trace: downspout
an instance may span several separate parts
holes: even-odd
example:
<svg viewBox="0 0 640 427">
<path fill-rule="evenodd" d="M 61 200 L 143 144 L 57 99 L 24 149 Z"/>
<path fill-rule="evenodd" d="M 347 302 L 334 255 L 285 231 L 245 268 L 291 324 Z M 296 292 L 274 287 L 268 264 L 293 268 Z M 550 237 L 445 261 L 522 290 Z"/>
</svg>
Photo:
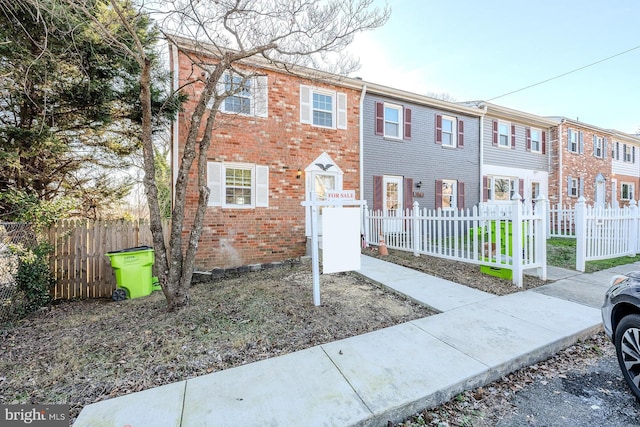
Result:
<svg viewBox="0 0 640 427">
<path fill-rule="evenodd" d="M 563 126 L 566 119 L 562 118 L 558 130 L 558 134 L 556 139 L 558 146 L 558 189 L 558 207 L 561 208 L 563 207 L 563 156 L 562 157 L 563 149 L 563 144 L 562 140 L 563 130 Z"/>
<path fill-rule="evenodd" d="M 364 136 L 363 125 L 364 116 L 363 112 L 364 104 L 364 100 L 367 90 L 366 84 L 363 84 L 362 89 L 359 105 L 359 170 L 360 174 L 359 179 L 359 184 L 360 200 L 364 200 L 363 189 L 364 191 L 364 173 L 363 169 L 364 159 L 363 146 L 364 144 L 363 140 Z"/>
<path fill-rule="evenodd" d="M 363 142 L 364 135 L 363 124 L 364 118 L 363 110 L 364 106 L 364 99 L 366 94 L 367 88 L 366 84 L 363 83 L 359 105 L 359 186 L 360 200 L 364 201 L 364 155 L 363 151 L 364 141 Z M 360 204 L 360 209 L 362 245 L 366 246 L 367 237 L 366 234 L 365 216 L 364 205 Z"/>
<path fill-rule="evenodd" d="M 175 196 L 175 187 L 177 179 L 176 171 L 178 170 L 179 144 L 179 120 L 178 122 L 179 112 L 177 112 L 172 122 L 171 161 L 171 167 L 172 183 L 171 196 L 172 204 Z M 179 86 L 179 75 L 178 52 L 177 46 L 173 43 L 170 42 L 170 51 L 172 66 L 172 92 L 175 94 Z"/>
<path fill-rule="evenodd" d="M 484 194 L 484 163 L 484 119 L 488 109 L 486 104 L 482 105 L 483 114 L 480 118 L 479 123 L 480 121 L 479 128 L 480 135 L 479 142 L 480 140 L 479 155 L 479 203 L 485 202 L 483 201 Z"/>
</svg>

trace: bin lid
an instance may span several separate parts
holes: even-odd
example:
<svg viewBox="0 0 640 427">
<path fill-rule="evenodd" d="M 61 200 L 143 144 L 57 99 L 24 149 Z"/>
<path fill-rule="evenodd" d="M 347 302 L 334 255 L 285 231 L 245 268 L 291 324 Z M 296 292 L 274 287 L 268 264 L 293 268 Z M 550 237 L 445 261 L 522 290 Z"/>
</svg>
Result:
<svg viewBox="0 0 640 427">
<path fill-rule="evenodd" d="M 110 251 L 106 253 L 107 255 L 111 254 L 122 253 L 140 251 L 148 250 L 152 250 L 154 249 L 148 246 L 138 246 L 140 247 L 135 247 L 118 250 L 114 251 Z"/>
</svg>

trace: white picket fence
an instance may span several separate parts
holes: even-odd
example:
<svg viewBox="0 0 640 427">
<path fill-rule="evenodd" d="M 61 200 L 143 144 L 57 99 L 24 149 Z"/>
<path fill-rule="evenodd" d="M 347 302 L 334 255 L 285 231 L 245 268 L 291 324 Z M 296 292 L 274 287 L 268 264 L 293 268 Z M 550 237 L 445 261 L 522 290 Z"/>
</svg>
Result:
<svg viewBox="0 0 640 427">
<path fill-rule="evenodd" d="M 623 256 L 634 256 L 640 252 L 640 218 L 637 203 L 632 199 L 628 207 L 618 208 L 606 208 L 587 206 L 584 197 L 580 197 L 575 207 L 576 264 L 576 270 L 585 271 L 585 261 L 608 259 Z"/>
<path fill-rule="evenodd" d="M 387 212 L 379 211 L 373 212 L 364 207 L 364 231 L 366 243 L 377 246 L 383 238 L 386 246 L 393 249 L 413 252 L 417 256 L 422 254 L 482 265 L 486 268 L 511 270 L 512 282 L 518 286 L 523 285 L 523 270 L 535 268 L 538 276 L 546 281 L 546 242 L 547 230 L 546 200 L 542 196 L 536 200 L 535 209 L 530 205 L 521 205 L 520 196 L 516 194 L 510 204 L 497 207 L 482 205 L 465 210 L 435 210 L 423 209 L 415 202 L 412 209 L 391 215 Z"/>
<path fill-rule="evenodd" d="M 554 206 L 550 206 L 548 210 L 548 225 L 547 230 L 548 232 L 547 237 L 554 237 L 575 238 L 575 208 L 564 206 L 556 205 Z"/>
</svg>

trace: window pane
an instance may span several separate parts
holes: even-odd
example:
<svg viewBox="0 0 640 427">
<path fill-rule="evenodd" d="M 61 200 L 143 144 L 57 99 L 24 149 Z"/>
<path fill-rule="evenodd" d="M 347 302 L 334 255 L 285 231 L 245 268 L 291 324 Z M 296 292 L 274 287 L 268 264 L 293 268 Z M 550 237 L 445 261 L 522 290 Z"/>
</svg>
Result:
<svg viewBox="0 0 640 427">
<path fill-rule="evenodd" d="M 385 124 L 385 135 L 388 136 L 394 136 L 398 137 L 399 135 L 399 125 L 395 123 L 391 123 L 387 122 Z"/>
<path fill-rule="evenodd" d="M 506 201 L 510 200 L 511 180 L 502 178 L 495 178 L 494 181 L 494 200 Z"/>
<path fill-rule="evenodd" d="M 227 168 L 225 172 L 225 184 L 226 188 L 225 195 L 227 204 L 238 205 L 252 205 L 251 197 L 252 193 L 251 182 L 251 170 L 247 169 L 241 169 Z"/>
<path fill-rule="evenodd" d="M 399 110 L 394 108 L 385 108 L 385 121 L 397 123 L 399 123 Z"/>
<path fill-rule="evenodd" d="M 313 124 L 320 126 L 333 127 L 333 97 L 330 95 L 318 93 L 313 93 Z"/>
</svg>

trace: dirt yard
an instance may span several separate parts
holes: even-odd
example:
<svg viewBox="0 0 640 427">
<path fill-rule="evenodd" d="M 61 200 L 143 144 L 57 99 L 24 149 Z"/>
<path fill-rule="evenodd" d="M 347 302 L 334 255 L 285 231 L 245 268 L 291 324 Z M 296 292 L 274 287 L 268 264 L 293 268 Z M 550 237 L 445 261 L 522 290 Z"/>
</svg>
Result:
<svg viewBox="0 0 640 427">
<path fill-rule="evenodd" d="M 321 307 L 314 307 L 312 296 L 312 279 L 309 265 L 293 264 L 283 267 L 195 285 L 192 290 L 191 306 L 177 313 L 166 313 L 163 293 L 157 292 L 148 297 L 116 303 L 106 299 L 62 302 L 46 308 L 15 324 L 0 326 L 0 401 L 4 403 L 71 403 L 73 420 L 85 405 L 102 400 L 272 357 L 332 341 L 368 332 L 433 314 L 430 310 L 380 288 L 351 273 L 343 273 L 321 276 Z"/>
</svg>

